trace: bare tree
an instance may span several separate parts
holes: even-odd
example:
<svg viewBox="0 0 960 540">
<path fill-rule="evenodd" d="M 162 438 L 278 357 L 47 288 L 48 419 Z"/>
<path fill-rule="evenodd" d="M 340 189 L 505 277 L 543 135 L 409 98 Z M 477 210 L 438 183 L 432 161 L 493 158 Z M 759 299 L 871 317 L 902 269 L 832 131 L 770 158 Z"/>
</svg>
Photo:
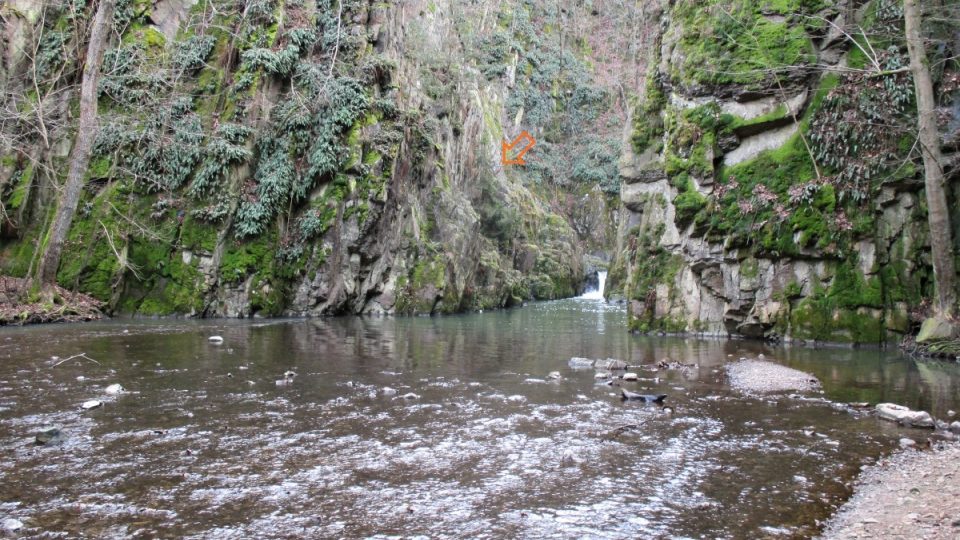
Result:
<svg viewBox="0 0 960 540">
<path fill-rule="evenodd" d="M 936 106 L 930 69 L 923 42 L 921 28 L 922 16 L 918 0 L 904 0 L 904 11 L 906 37 L 917 99 L 919 139 L 925 172 L 925 189 L 928 208 L 928 220 L 932 258 L 937 297 L 935 308 L 936 314 L 945 318 L 953 316 L 956 300 L 955 280 L 956 275 L 944 175 L 936 116 Z"/>
<path fill-rule="evenodd" d="M 101 73 L 101 64 L 112 24 L 112 18 L 116 0 L 100 0 L 92 23 L 85 64 L 82 75 L 80 101 L 79 126 L 70 158 L 70 163 L 65 185 L 59 198 L 53 222 L 43 245 L 44 253 L 37 271 L 37 277 L 39 284 L 45 287 L 55 283 L 63 245 L 67 237 L 82 192 L 84 179 L 89 163 L 99 126 L 98 115 L 98 84 Z"/>
</svg>

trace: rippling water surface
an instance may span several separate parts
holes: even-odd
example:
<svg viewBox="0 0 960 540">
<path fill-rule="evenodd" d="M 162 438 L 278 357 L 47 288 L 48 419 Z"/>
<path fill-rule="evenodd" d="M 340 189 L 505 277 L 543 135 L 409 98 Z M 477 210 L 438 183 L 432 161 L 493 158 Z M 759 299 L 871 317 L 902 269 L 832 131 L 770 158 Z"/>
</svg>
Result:
<svg viewBox="0 0 960 540">
<path fill-rule="evenodd" d="M 901 436 L 921 436 L 836 405 L 848 401 L 895 401 L 943 416 L 960 402 L 960 372 L 955 365 L 921 364 L 889 352 L 765 347 L 751 342 L 638 337 L 625 333 L 625 312 L 597 301 L 566 300 L 506 311 L 437 318 L 349 318 L 285 321 L 127 321 L 0 330 L 0 519 L 13 516 L 25 523 L 24 536 L 251 538 L 416 536 L 436 538 L 802 537 L 816 533 L 818 525 L 848 494 L 847 484 L 861 465 L 892 449 Z M 823 395 L 747 398 L 726 386 L 722 365 L 731 359 L 760 355 L 815 374 L 825 383 Z M 641 370 L 641 381 L 622 384 L 634 391 L 667 394 L 674 411 L 619 401 L 618 389 L 596 383 L 592 373 L 567 369 L 570 356 L 622 358 L 633 364 L 655 364 L 665 358 L 694 365 L 684 370 Z M 66 440 L 59 446 L 33 446 L 34 434 L 50 425 L 61 426 Z M 79 405 L 90 398 L 104 400 L 102 408 L 82 412 Z M 127 391 L 116 397 L 104 396 L 106 385 L 121 383 Z M 58 360 L 82 352 L 99 363 L 77 358 L 56 366 Z M 288 370 L 297 373 L 291 384 L 277 384 Z M 559 382 L 545 379 L 555 369 L 564 376 Z M 225 337 L 222 345 L 207 343 L 213 334 Z"/>
</svg>

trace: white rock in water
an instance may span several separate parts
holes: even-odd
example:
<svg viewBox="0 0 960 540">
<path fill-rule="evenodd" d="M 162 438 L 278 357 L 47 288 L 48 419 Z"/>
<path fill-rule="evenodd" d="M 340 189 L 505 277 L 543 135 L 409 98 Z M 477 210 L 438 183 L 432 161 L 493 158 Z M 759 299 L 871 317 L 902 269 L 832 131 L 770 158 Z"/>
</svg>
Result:
<svg viewBox="0 0 960 540">
<path fill-rule="evenodd" d="M 24 525 L 22 522 L 14 518 L 5 518 L 2 523 L 2 528 L 9 532 L 16 532 L 22 529 Z"/>
<path fill-rule="evenodd" d="M 903 438 L 899 439 L 899 445 L 903 448 L 911 447 L 916 445 L 916 441 L 912 439 L 908 438 Z"/>
<path fill-rule="evenodd" d="M 420 399 L 420 396 L 414 393 L 410 392 L 411 393 L 404 394 L 401 398 L 408 400 L 413 400 Z"/>
<path fill-rule="evenodd" d="M 284 377 L 287 379 L 293 379 L 295 376 L 296 378 L 296 373 L 289 370 L 284 373 Z"/>
<path fill-rule="evenodd" d="M 949 410 L 947 411 L 947 415 L 949 418 L 953 418 L 955 415 L 956 417 L 956 412 L 953 410 Z"/>
<path fill-rule="evenodd" d="M 632 372 L 628 372 L 623 375 L 623 380 L 628 381 L 637 381 L 639 377 L 637 373 Z"/>
<path fill-rule="evenodd" d="M 951 423 L 949 428 L 951 432 L 960 435 L 960 421 L 955 421 Z"/>
<path fill-rule="evenodd" d="M 85 377 L 81 375 L 79 376 L 77 376 L 76 379 L 77 381 L 81 381 L 81 382 L 85 380 Z"/>
<path fill-rule="evenodd" d="M 560 372 L 556 371 L 552 371 L 547 375 L 547 379 L 557 380 L 562 378 Z"/>
<path fill-rule="evenodd" d="M 392 396 L 397 394 L 397 390 L 391 387 L 384 387 L 382 390 L 383 395 L 388 396 Z"/>
<path fill-rule="evenodd" d="M 876 410 L 879 417 L 883 419 L 900 423 L 900 424 L 914 427 L 931 428 L 935 426 L 934 421 L 928 412 L 920 411 L 913 411 L 905 406 L 889 403 L 881 403 L 876 406 Z"/>
<path fill-rule="evenodd" d="M 292 383 L 292 379 L 285 378 L 284 379 L 276 380 L 275 382 L 277 387 L 278 386 L 286 386 L 291 384 Z"/>
<path fill-rule="evenodd" d="M 798 483 L 805 483 L 807 482 L 807 478 L 801 475 L 795 475 L 793 478 L 794 481 Z"/>
<path fill-rule="evenodd" d="M 224 342 L 224 338 L 223 337 L 218 335 L 216 335 L 208 337 L 208 341 L 211 343 L 215 344 L 219 344 Z"/>
<path fill-rule="evenodd" d="M 600 372 L 596 372 L 595 375 L 595 379 L 599 380 L 603 379 L 607 379 L 611 377 L 611 372 L 602 371 Z"/>
<path fill-rule="evenodd" d="M 88 410 L 92 409 L 97 408 L 103 405 L 102 401 L 96 400 L 91 400 L 84 402 L 81 406 L 83 409 Z"/>
<path fill-rule="evenodd" d="M 119 384 L 111 384 L 104 389 L 105 393 L 109 395 L 118 395 L 124 391 L 123 387 Z"/>
<path fill-rule="evenodd" d="M 594 361 L 590 359 L 584 358 L 574 357 L 570 359 L 568 364 L 570 368 L 575 369 L 591 369 L 594 365 Z"/>
</svg>

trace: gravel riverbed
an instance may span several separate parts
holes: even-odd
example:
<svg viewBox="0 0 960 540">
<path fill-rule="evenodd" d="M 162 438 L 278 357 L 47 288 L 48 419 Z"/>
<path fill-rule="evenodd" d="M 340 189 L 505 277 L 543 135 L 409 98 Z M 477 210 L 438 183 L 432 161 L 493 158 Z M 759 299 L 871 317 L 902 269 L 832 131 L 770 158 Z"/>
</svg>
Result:
<svg viewBox="0 0 960 540">
<path fill-rule="evenodd" d="M 960 539 L 960 444 L 950 443 L 927 451 L 907 450 L 893 455 L 867 468 L 859 479 L 853 496 L 828 523 L 824 530 L 823 539 L 834 540 L 864 538 L 919 539 Z"/>
<path fill-rule="evenodd" d="M 816 377 L 807 373 L 771 362 L 760 360 L 748 360 L 744 359 L 726 366 L 730 384 L 734 388 L 747 393 L 765 393 L 795 391 L 812 391 L 819 388 L 820 384 Z"/>
</svg>

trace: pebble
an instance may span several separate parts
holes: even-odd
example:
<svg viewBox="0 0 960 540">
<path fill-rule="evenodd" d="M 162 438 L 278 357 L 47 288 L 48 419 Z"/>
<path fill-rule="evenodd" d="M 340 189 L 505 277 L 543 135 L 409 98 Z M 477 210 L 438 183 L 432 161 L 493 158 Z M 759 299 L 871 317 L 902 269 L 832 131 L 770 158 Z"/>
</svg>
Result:
<svg viewBox="0 0 960 540">
<path fill-rule="evenodd" d="M 88 400 L 81 405 L 82 409 L 88 410 L 100 407 L 104 404 L 98 400 Z"/>
<path fill-rule="evenodd" d="M 218 335 L 216 335 L 208 337 L 208 341 L 212 344 L 220 344 L 224 342 L 224 338 L 223 337 Z"/>
</svg>

